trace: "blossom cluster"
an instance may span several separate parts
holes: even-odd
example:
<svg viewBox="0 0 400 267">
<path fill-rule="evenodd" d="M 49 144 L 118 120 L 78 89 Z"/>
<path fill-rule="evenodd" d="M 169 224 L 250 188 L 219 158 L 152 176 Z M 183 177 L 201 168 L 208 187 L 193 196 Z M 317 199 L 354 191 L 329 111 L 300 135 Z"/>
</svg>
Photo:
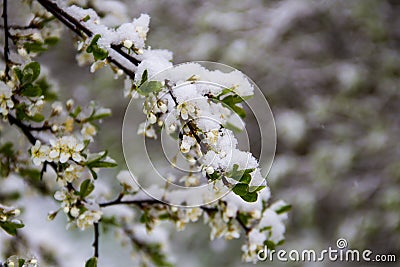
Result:
<svg viewBox="0 0 400 267">
<path fill-rule="evenodd" d="M 32 166 L 26 164 L 30 173 L 41 179 L 51 166 L 56 176 L 57 189 L 52 191 L 54 199 L 61 205 L 57 210 L 49 213 L 48 217 L 51 221 L 60 211 L 66 215 L 69 221 L 67 227 L 75 226 L 82 230 L 92 227 L 98 232 L 98 223 L 115 225 L 120 235 L 146 254 L 143 258 L 150 258 L 154 263 L 161 262 L 166 266 L 165 248 L 159 239 L 151 239 L 149 233 L 156 231 L 155 226 L 165 220 L 173 223 L 178 230 L 183 230 L 188 223 L 198 221 L 202 216 L 211 229 L 210 239 L 223 237 L 228 240 L 239 238 L 242 232 L 246 233 L 247 243 L 243 246 L 244 260 L 253 261 L 257 248 L 269 241 L 277 245 L 283 240 L 285 213 L 288 205 L 280 203 L 268 205 L 270 193 L 256 158 L 250 153 L 239 149 L 235 131 L 244 130 L 245 100 L 253 95 L 253 86 L 243 74 L 237 71 L 223 72 L 209 70 L 197 63 L 183 64 L 173 68 L 168 72 L 157 73 L 172 66 L 172 53 L 165 50 L 155 50 L 145 45 L 150 17 L 144 14 L 131 22 L 116 26 L 106 26 L 94 9 L 84 9 L 67 3 L 80 4 L 72 0 L 53 4 L 83 29 L 82 40 L 78 42 L 78 64 L 90 63 L 92 72 L 108 64 L 118 77 L 130 70 L 135 74 L 126 73 L 124 96 L 133 98 L 143 105 L 147 120 L 139 125 L 137 132 L 149 138 L 157 138 L 158 130 L 165 131 L 179 143 L 179 150 L 193 168 L 197 167 L 202 171 L 182 176 L 170 175 L 167 183 L 183 184 L 187 187 L 203 184 L 207 185 L 197 194 L 191 194 L 184 190 L 169 190 L 153 185 L 148 191 L 162 201 L 150 199 L 129 171 L 121 171 L 116 177 L 123 188 L 116 200 L 102 203 L 93 191 L 101 186 L 98 180 L 99 169 L 114 167 L 118 165 L 108 156 L 107 151 L 92 154 L 90 147 L 98 131 L 98 123 L 111 114 L 110 110 L 99 106 L 94 102 L 83 108 L 73 100 L 55 101 L 57 95 L 50 89 L 52 82 L 47 79 L 45 68 L 31 59 L 52 45 L 61 34 L 57 22 L 51 23 L 51 14 L 40 8 L 36 2 L 31 4 L 33 29 L 14 29 L 9 32 L 17 39 L 16 44 L 18 52 L 15 57 L 21 64 L 7 63 L 13 68 L 1 74 L 0 91 L 0 113 L 12 124 L 16 124 L 28 138 L 31 145 L 29 149 Z M 121 216 L 107 217 L 104 207 L 123 204 L 135 204 L 141 215 L 139 221 L 136 216 L 128 221 Z M 18 221 L 8 219 L 12 214 L 17 215 L 17 211 L 0 208 L 0 226 L 6 229 L 12 227 L 12 235 L 23 225 Z M 87 266 L 97 266 L 97 256 L 95 251 L 95 256 L 87 261 Z M 167 205 L 172 202 L 178 206 Z M 54 5 L 50 10 L 55 13 Z M 190 208 L 177 207 L 186 205 Z"/>
</svg>

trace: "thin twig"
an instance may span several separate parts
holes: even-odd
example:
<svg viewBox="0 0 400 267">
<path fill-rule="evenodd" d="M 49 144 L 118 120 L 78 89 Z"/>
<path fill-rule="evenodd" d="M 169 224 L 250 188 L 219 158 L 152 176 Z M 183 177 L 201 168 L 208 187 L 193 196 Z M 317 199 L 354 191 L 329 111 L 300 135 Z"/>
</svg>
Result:
<svg viewBox="0 0 400 267">
<path fill-rule="evenodd" d="M 31 144 L 34 145 L 38 139 L 30 132 L 38 130 L 33 127 L 26 125 L 21 121 L 19 120 L 9 113 L 8 116 L 8 120 L 10 125 L 16 125 L 22 132 L 26 137 Z M 46 162 L 46 164 L 50 165 L 54 170 L 57 174 L 58 170 L 58 166 L 57 163 L 53 162 Z"/>
<path fill-rule="evenodd" d="M 23 133 L 27 138 L 32 145 L 35 145 L 37 138 L 33 136 L 31 132 L 30 131 L 29 127 L 24 124 L 9 113 L 8 116 L 8 120 L 11 126 L 12 124 L 16 125 Z"/>
<path fill-rule="evenodd" d="M 9 54 L 9 34 L 8 23 L 7 4 L 8 0 L 3 0 L 3 13 L 2 15 L 4 23 L 4 39 L 5 37 L 4 44 L 4 50 L 5 70 L 5 74 L 7 79 L 10 79 L 9 72 L 10 65 Z"/>
<path fill-rule="evenodd" d="M 93 224 L 94 228 L 94 240 L 93 244 L 94 252 L 94 257 L 98 258 L 99 256 L 99 223 L 95 223 Z"/>
<path fill-rule="evenodd" d="M 135 205 L 142 206 L 146 204 L 156 204 L 167 205 L 167 204 L 156 199 L 135 200 L 122 200 L 119 198 L 116 199 L 109 202 L 101 203 L 98 205 L 101 207 L 105 207 L 117 205 Z"/>
<path fill-rule="evenodd" d="M 92 37 L 95 33 L 86 27 L 79 21 L 73 17 L 60 7 L 56 3 L 49 0 L 37 0 L 43 7 L 51 13 L 59 20 L 65 25 L 79 36 L 83 38 L 84 37 L 83 33 L 89 37 Z M 110 49 L 114 51 L 133 64 L 138 65 L 140 61 L 130 55 L 124 51 L 123 51 L 121 46 L 113 44 Z M 123 70 L 130 78 L 134 79 L 135 73 L 131 70 L 125 66 L 115 58 L 109 55 L 107 58 L 110 62 L 114 64 L 119 68 Z"/>
</svg>

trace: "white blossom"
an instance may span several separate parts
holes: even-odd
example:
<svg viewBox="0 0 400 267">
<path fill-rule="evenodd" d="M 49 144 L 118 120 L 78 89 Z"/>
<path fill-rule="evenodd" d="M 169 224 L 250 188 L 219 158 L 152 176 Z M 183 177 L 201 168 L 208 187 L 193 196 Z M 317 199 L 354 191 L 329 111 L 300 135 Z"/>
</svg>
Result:
<svg viewBox="0 0 400 267">
<path fill-rule="evenodd" d="M 81 133 L 82 135 L 85 140 L 87 140 L 94 141 L 93 137 L 97 134 L 97 131 L 95 126 L 94 126 L 90 123 L 86 123 L 82 126 Z"/>
<path fill-rule="evenodd" d="M 34 164 L 34 165 L 38 166 L 44 162 L 48 160 L 48 155 L 49 157 L 50 150 L 49 146 L 45 145 L 42 145 L 40 141 L 38 140 L 36 140 L 35 144 L 31 149 L 31 157 Z"/>
<path fill-rule="evenodd" d="M 73 136 L 63 136 L 57 140 L 51 139 L 50 142 L 51 146 L 49 155 L 50 159 L 64 163 L 70 159 L 71 158 L 75 161 L 80 162 L 84 159 L 83 158 L 80 153 L 83 149 L 84 148 L 84 144 L 80 142 Z"/>
<path fill-rule="evenodd" d="M 6 86 L 2 83 L 0 87 L 0 112 L 3 116 L 7 116 L 9 112 L 10 109 L 14 107 L 14 102 L 11 100 L 12 92 L 11 88 L 10 88 Z"/>
<path fill-rule="evenodd" d="M 93 225 L 93 224 L 98 222 L 101 218 L 102 214 L 102 211 L 98 210 L 86 210 L 85 212 L 80 215 L 79 216 L 76 222 L 77 226 L 82 230 L 84 230 L 88 227 Z"/>
</svg>

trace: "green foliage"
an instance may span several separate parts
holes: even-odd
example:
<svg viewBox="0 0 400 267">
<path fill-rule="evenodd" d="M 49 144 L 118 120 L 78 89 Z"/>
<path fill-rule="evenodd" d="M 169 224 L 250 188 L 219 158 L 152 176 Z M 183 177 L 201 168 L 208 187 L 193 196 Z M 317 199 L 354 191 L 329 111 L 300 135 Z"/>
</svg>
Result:
<svg viewBox="0 0 400 267">
<path fill-rule="evenodd" d="M 110 168 L 115 167 L 118 165 L 114 162 L 103 160 L 106 159 L 108 153 L 109 152 L 105 151 L 99 156 L 94 158 L 95 159 L 88 160 L 85 164 L 89 169 L 94 179 L 97 179 L 97 175 L 93 168 Z"/>
<path fill-rule="evenodd" d="M 90 259 L 86 261 L 85 267 L 97 267 L 97 257 L 94 257 L 90 258 Z"/>
<path fill-rule="evenodd" d="M 107 58 L 108 56 L 108 51 L 99 47 L 97 43 L 101 36 L 100 34 L 96 34 L 91 41 L 91 42 L 87 48 L 86 51 L 88 53 L 92 53 L 95 60 L 103 60 Z"/>
<path fill-rule="evenodd" d="M 40 73 L 40 64 L 37 62 L 30 62 L 25 66 L 23 70 L 22 70 L 18 68 L 14 68 L 15 73 L 20 83 L 21 88 L 22 87 L 33 82 L 39 77 Z"/>
<path fill-rule="evenodd" d="M 148 96 L 151 93 L 157 93 L 161 91 L 163 86 L 163 85 L 161 82 L 157 81 L 147 81 L 138 88 L 138 93 L 144 96 Z"/>
<path fill-rule="evenodd" d="M 161 82 L 157 81 L 148 81 L 148 72 L 146 68 L 143 73 L 141 79 L 138 89 L 137 88 L 138 93 L 144 96 L 147 96 L 152 93 L 157 93 L 162 90 L 163 85 Z"/>
<path fill-rule="evenodd" d="M 217 96 L 212 99 L 216 102 L 221 102 L 226 106 L 228 107 L 238 115 L 242 118 L 246 118 L 246 113 L 244 109 L 240 106 L 238 105 L 246 100 L 251 98 L 253 96 L 243 96 L 245 97 L 240 96 L 234 92 L 233 88 L 226 88 L 222 90 L 222 92 Z"/>
<path fill-rule="evenodd" d="M 40 87 L 42 95 L 44 96 L 44 100 L 48 101 L 52 101 L 57 99 L 57 94 L 53 91 L 51 90 L 51 86 L 48 82 L 45 77 L 39 78 L 41 79 L 36 80 L 36 85 Z"/>
<path fill-rule="evenodd" d="M 40 171 L 36 169 L 26 168 L 22 168 L 20 169 L 19 170 L 19 174 L 24 177 L 27 177 L 33 180 L 34 181 L 39 181 L 41 177 L 41 175 Z"/>
<path fill-rule="evenodd" d="M 23 46 L 27 53 L 40 53 L 45 51 L 49 49 L 49 47 L 53 46 L 58 43 L 59 39 L 60 38 L 54 37 L 49 37 L 45 39 L 44 38 L 44 42 L 36 40 L 32 41 L 27 41 L 23 43 Z"/>
<path fill-rule="evenodd" d="M 242 196 L 246 195 L 249 190 L 249 185 L 244 183 L 239 183 L 234 186 L 232 191 L 237 195 Z"/>
<path fill-rule="evenodd" d="M 228 174 L 227 172 L 227 177 L 229 177 L 233 179 L 238 180 L 238 182 L 232 189 L 233 193 L 234 193 L 239 196 L 244 200 L 248 202 L 253 202 L 257 201 L 258 197 L 258 196 L 257 192 L 266 187 L 264 186 L 249 186 L 250 183 L 252 178 L 251 177 L 251 173 L 255 170 L 253 169 L 238 170 L 239 166 L 240 165 L 234 164 L 233 168 L 232 169 Z"/>
<path fill-rule="evenodd" d="M 213 181 L 217 180 L 221 178 L 221 176 L 216 170 L 215 172 L 211 174 L 207 174 L 207 178 Z"/>
<path fill-rule="evenodd" d="M 3 221 L 5 222 L 0 221 L 0 227 L 6 232 L 11 235 L 15 236 L 17 233 L 17 229 L 24 227 L 24 224 L 22 223 L 17 222 L 13 221 Z"/>
<path fill-rule="evenodd" d="M 162 267 L 172 267 L 173 265 L 169 262 L 168 262 L 165 254 L 163 253 L 161 248 L 162 248 L 161 244 L 157 243 L 153 243 L 155 244 L 147 244 L 145 249 L 150 257 L 155 266 Z"/>
<path fill-rule="evenodd" d="M 91 194 L 95 187 L 93 183 L 90 179 L 87 179 L 83 181 L 80 186 L 79 195 L 83 198 L 84 198 Z"/>
<path fill-rule="evenodd" d="M 290 211 L 292 207 L 292 205 L 288 204 L 289 205 L 285 205 L 281 207 L 274 211 L 277 213 L 278 214 L 286 213 Z"/>
<path fill-rule="evenodd" d="M 7 177 L 9 174 L 11 170 L 11 165 L 13 161 L 15 152 L 13 148 L 13 143 L 9 142 L 8 142 L 0 146 L 0 156 L 1 154 L 0 161 L 0 175 L 3 177 Z"/>
</svg>

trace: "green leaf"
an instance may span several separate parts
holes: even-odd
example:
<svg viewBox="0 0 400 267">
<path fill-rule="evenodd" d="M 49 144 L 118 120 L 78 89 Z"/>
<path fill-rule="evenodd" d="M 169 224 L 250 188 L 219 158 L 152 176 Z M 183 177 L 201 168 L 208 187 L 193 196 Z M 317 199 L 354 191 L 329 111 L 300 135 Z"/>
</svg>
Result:
<svg viewBox="0 0 400 267">
<path fill-rule="evenodd" d="M 6 157 L 12 157 L 14 155 L 13 144 L 12 142 L 8 142 L 4 144 L 0 147 L 0 153 L 4 155 Z"/>
<path fill-rule="evenodd" d="M 249 184 L 251 180 L 251 176 L 250 173 L 254 171 L 254 168 L 242 170 L 238 170 L 239 166 L 238 164 L 234 164 L 232 169 L 231 171 L 227 173 L 227 177 L 234 179 L 242 183 Z"/>
<path fill-rule="evenodd" d="M 145 69 L 142 75 L 140 83 L 140 86 L 144 84 L 148 79 L 148 73 L 147 69 Z"/>
<path fill-rule="evenodd" d="M 34 81 L 39 77 L 40 73 L 40 64 L 37 62 L 29 62 L 24 68 L 22 72 L 23 75 L 22 80 L 22 84 L 24 85 L 28 83 L 30 83 Z"/>
<path fill-rule="evenodd" d="M 106 117 L 108 117 L 112 114 L 108 113 L 103 113 L 101 114 L 93 115 L 89 117 L 84 120 L 85 122 L 89 122 L 102 119 Z"/>
<path fill-rule="evenodd" d="M 234 164 L 232 169 L 229 173 L 228 171 L 227 177 L 237 180 L 240 180 L 244 173 L 244 171 L 242 170 L 238 171 L 239 166 L 238 164 Z"/>
<path fill-rule="evenodd" d="M 34 41 L 32 42 L 24 42 L 23 46 L 28 53 L 38 53 L 46 51 L 47 49 L 42 42 L 38 41 Z"/>
<path fill-rule="evenodd" d="M 57 94 L 51 90 L 51 86 L 47 81 L 45 77 L 43 77 L 41 78 L 35 82 L 40 88 L 44 97 L 44 100 L 52 101 L 57 99 Z"/>
<path fill-rule="evenodd" d="M 232 89 L 226 88 L 224 89 L 223 89 L 219 95 L 218 94 L 217 98 L 220 99 L 220 97 L 227 94 L 232 92 Z"/>
<path fill-rule="evenodd" d="M 15 66 L 14 71 L 19 81 L 22 82 L 23 74 L 22 75 L 22 70 L 16 67 Z"/>
<path fill-rule="evenodd" d="M 101 36 L 100 34 L 96 34 L 89 45 L 86 50 L 87 53 L 92 53 L 95 59 L 98 60 L 104 60 L 108 55 L 108 51 L 101 48 L 97 45 L 97 41 L 99 40 Z"/>
<path fill-rule="evenodd" d="M 48 46 L 53 46 L 57 44 L 59 40 L 59 38 L 55 37 L 49 37 L 45 39 L 44 38 L 44 43 Z"/>
<path fill-rule="evenodd" d="M 249 192 L 246 194 L 241 196 L 241 198 L 247 202 L 253 202 L 257 201 L 258 197 L 258 196 L 257 192 Z"/>
<path fill-rule="evenodd" d="M 245 172 L 244 173 L 240 180 L 239 181 L 239 182 L 247 184 L 249 184 L 251 180 L 251 175 L 249 173 Z"/>
<path fill-rule="evenodd" d="M 214 173 L 210 174 L 206 174 L 207 178 L 212 180 L 213 181 L 218 180 L 221 176 L 216 170 Z"/>
<path fill-rule="evenodd" d="M 82 20 L 83 22 L 87 22 L 90 18 L 89 14 L 88 16 L 87 14 Z"/>
<path fill-rule="evenodd" d="M 161 244 L 157 243 L 152 243 L 154 244 L 147 244 L 145 245 L 146 247 L 142 249 L 147 252 L 148 256 L 150 256 L 151 260 L 155 266 L 162 267 L 171 267 L 174 265 L 170 263 L 169 263 L 166 258 L 166 255 L 162 253 L 161 246 L 162 248 Z"/>
<path fill-rule="evenodd" d="M 237 195 L 242 196 L 246 195 L 248 192 L 249 186 L 247 184 L 243 183 L 239 183 L 234 186 L 232 191 Z"/>
<path fill-rule="evenodd" d="M 97 43 L 101 36 L 100 34 L 96 34 L 93 38 L 89 46 L 89 47 L 95 45 L 97 45 Z"/>
<path fill-rule="evenodd" d="M 166 213 L 164 213 L 158 216 L 159 221 L 160 220 L 165 220 L 170 218 L 170 214 Z"/>
<path fill-rule="evenodd" d="M 117 163 L 105 161 L 95 161 L 97 162 L 93 162 L 89 164 L 86 165 L 89 166 L 91 168 L 112 168 L 117 166 Z"/>
<path fill-rule="evenodd" d="M 92 176 L 95 181 L 97 178 L 98 177 L 96 172 L 91 168 L 89 168 L 89 172 L 90 171 Z"/>
<path fill-rule="evenodd" d="M 269 240 L 265 240 L 264 243 L 265 247 L 266 245 L 268 249 L 271 250 L 275 250 L 276 246 L 276 245 L 273 241 Z"/>
<path fill-rule="evenodd" d="M 117 165 L 116 163 L 108 161 L 104 161 L 103 158 L 104 160 L 107 156 L 108 152 L 107 151 L 103 151 L 105 152 L 103 153 L 99 156 L 86 162 L 86 166 L 88 166 L 95 180 L 98 177 L 92 169 L 93 168 L 109 168 L 116 167 Z"/>
<path fill-rule="evenodd" d="M 45 119 L 44 115 L 40 114 L 41 113 L 37 113 L 32 116 L 28 116 L 27 114 L 27 118 L 31 120 L 32 121 L 37 122 L 41 122 Z"/>
<path fill-rule="evenodd" d="M 93 55 L 96 61 L 97 60 L 103 60 L 107 58 L 108 56 L 108 51 L 104 49 L 99 48 L 96 44 L 93 49 Z"/>
<path fill-rule="evenodd" d="M 235 113 L 239 115 L 242 119 L 246 117 L 246 113 L 244 109 L 236 105 L 232 105 L 234 106 L 230 106 Z"/>
<path fill-rule="evenodd" d="M 25 108 L 26 104 L 24 103 L 20 103 L 22 104 L 19 104 L 15 107 L 16 111 L 16 116 L 18 120 L 22 120 L 21 121 L 26 119 L 27 117 L 27 116 L 25 112 Z"/>
<path fill-rule="evenodd" d="M 3 228 L 4 231 L 11 235 L 15 236 L 17 233 L 17 229 L 24 227 L 24 224 L 15 222 L 6 221 L 4 222 L 0 222 L 0 227 Z"/>
<path fill-rule="evenodd" d="M 231 104 L 235 104 L 240 103 L 244 101 L 244 99 L 238 95 L 234 94 L 236 95 L 231 95 L 227 96 L 221 100 L 223 101 L 223 102 L 230 105 Z"/>
<path fill-rule="evenodd" d="M 20 258 L 19 260 L 18 258 L 18 267 L 23 267 L 24 263 L 25 263 L 25 259 Z"/>
<path fill-rule="evenodd" d="M 243 129 L 240 128 L 229 122 L 227 122 L 227 123 L 223 125 L 224 127 L 225 128 L 234 132 L 234 133 L 238 133 L 243 132 Z"/>
<path fill-rule="evenodd" d="M 249 192 L 257 192 L 265 188 L 267 186 L 250 186 L 249 188 Z"/>
<path fill-rule="evenodd" d="M 291 210 L 292 206 L 293 205 L 288 204 L 286 205 L 285 205 L 281 207 L 274 211 L 278 214 L 280 214 L 285 213 Z"/>
<path fill-rule="evenodd" d="M 79 106 L 77 106 L 73 112 L 69 114 L 72 118 L 76 118 L 80 113 L 82 110 L 83 109 Z"/>
<path fill-rule="evenodd" d="M 41 177 L 41 174 L 39 170 L 35 169 L 22 168 L 19 170 L 19 174 L 23 177 L 28 177 L 33 180 L 39 181 Z"/>
<path fill-rule="evenodd" d="M 95 187 L 93 183 L 92 183 L 90 179 L 87 179 L 81 183 L 80 188 L 79 195 L 83 198 L 87 197 L 93 191 Z"/>
<path fill-rule="evenodd" d="M 242 97 L 234 93 L 233 95 L 229 95 L 227 96 L 222 99 L 219 98 L 219 100 L 229 107 L 242 118 L 245 118 L 246 115 L 245 110 L 237 105 L 235 104 L 238 104 L 252 97 L 253 96 L 246 96 Z M 224 94 L 221 93 L 218 97 L 219 97 Z M 227 91 L 222 91 L 225 92 Z"/>
<path fill-rule="evenodd" d="M 87 261 L 85 265 L 85 267 L 97 267 L 97 257 L 93 257 L 88 260 Z"/>
<path fill-rule="evenodd" d="M 31 83 L 24 85 L 21 91 L 21 93 L 23 96 L 34 97 L 40 96 L 42 93 L 42 92 L 41 88 L 37 85 L 32 85 Z"/>
<path fill-rule="evenodd" d="M 139 94 L 144 95 L 142 96 L 147 96 L 151 93 L 158 93 L 162 88 L 162 83 L 158 81 L 148 81 L 141 85 L 138 89 Z"/>
</svg>

